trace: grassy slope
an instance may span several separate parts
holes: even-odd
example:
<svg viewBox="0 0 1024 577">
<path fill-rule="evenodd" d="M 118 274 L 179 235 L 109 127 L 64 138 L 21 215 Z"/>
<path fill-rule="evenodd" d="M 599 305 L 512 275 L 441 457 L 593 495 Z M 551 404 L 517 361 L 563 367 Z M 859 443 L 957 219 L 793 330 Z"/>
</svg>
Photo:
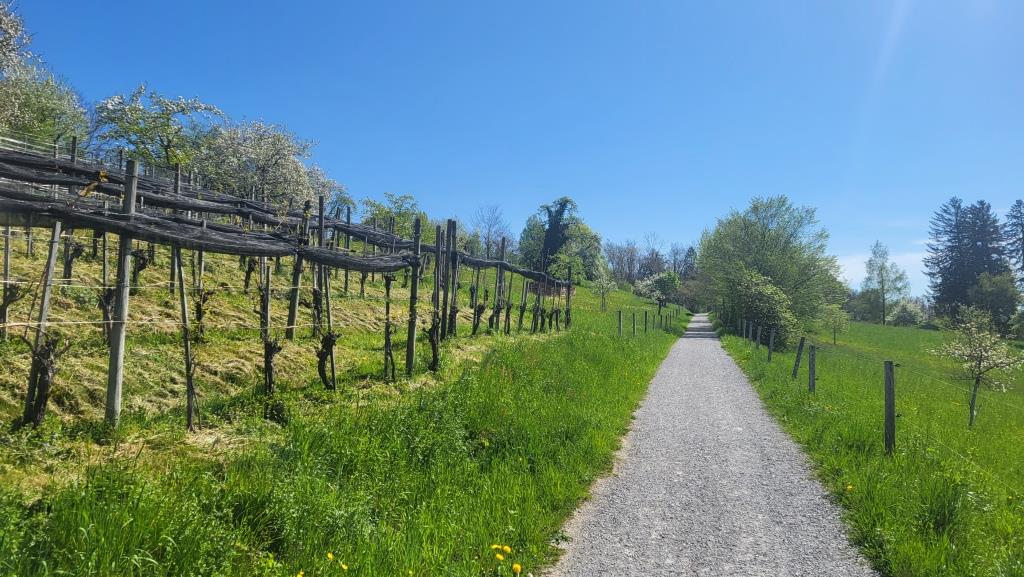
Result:
<svg viewBox="0 0 1024 577">
<path fill-rule="evenodd" d="M 325 394 L 308 369 L 293 376 L 281 395 L 290 419 L 284 427 L 260 419 L 261 402 L 249 392 L 254 376 L 206 402 L 208 430 L 187 438 L 181 431 L 180 414 L 154 408 L 135 415 L 119 438 L 95 440 L 71 424 L 52 426 L 41 436 L 18 436 L 5 446 L 8 476 L 27 468 L 48 480 L 4 490 L 0 503 L 0 575 L 41 575 L 67 571 L 79 575 L 296 575 L 329 575 L 341 572 L 341 560 L 358 575 L 452 575 L 509 574 L 513 559 L 530 570 L 555 555 L 551 544 L 566 517 L 584 497 L 592 479 L 610 466 L 612 454 L 648 381 L 676 335 L 653 331 L 645 337 L 616 339 L 613 313 L 598 313 L 595 299 L 586 290 L 579 290 L 573 331 L 550 337 L 478 337 L 454 346 L 475 348 L 475 355 L 449 354 L 454 360 L 431 387 L 383 386 L 390 394 L 359 395 L 351 388 L 337 395 Z M 632 296 L 612 294 L 609 310 L 645 306 Z M 493 543 L 509 544 L 515 551 L 501 564 L 488 547 Z M 58 475 L 61 458 L 75 471 L 91 463 L 84 474 Z"/>
<path fill-rule="evenodd" d="M 1024 380 L 1020 374 L 1009 376 L 1018 386 L 1009 392 L 981 391 L 978 422 L 972 431 L 967 428 L 967 383 L 956 378 L 953 365 L 928 353 L 943 341 L 941 332 L 855 323 L 834 348 L 829 337 L 818 337 L 817 392 L 807 393 L 806 357 L 797 381 L 790 378 L 795 353 L 778 354 L 770 365 L 765 361 L 764 349 L 755 355 L 744 340 L 730 336 L 724 339 L 726 347 L 750 377 L 768 408 L 814 460 L 824 483 L 845 508 L 853 539 L 884 574 L 895 576 L 1024 576 L 1024 413 Z M 897 449 L 893 458 L 884 457 L 882 444 L 883 390 L 883 360 L 896 360 L 897 422 Z"/>
</svg>

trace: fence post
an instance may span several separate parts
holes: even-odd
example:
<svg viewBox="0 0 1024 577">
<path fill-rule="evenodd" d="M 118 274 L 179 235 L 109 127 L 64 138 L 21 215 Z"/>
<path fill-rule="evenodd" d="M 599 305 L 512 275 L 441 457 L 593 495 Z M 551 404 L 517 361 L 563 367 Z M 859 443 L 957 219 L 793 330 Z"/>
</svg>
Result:
<svg viewBox="0 0 1024 577">
<path fill-rule="evenodd" d="M 178 292 L 180 307 L 181 323 L 186 385 L 186 426 L 188 431 L 194 431 L 195 404 L 196 398 L 194 385 L 192 361 L 190 319 L 187 298 L 184 283 L 178 283 Z M 172 245 L 172 266 L 183 271 L 180 258 L 180 248 L 176 245 Z"/>
<path fill-rule="evenodd" d="M 768 356 L 767 358 L 768 362 L 771 362 L 773 353 L 776 330 L 773 326 L 769 331 Z"/>
<path fill-rule="evenodd" d="M 644 333 L 646 334 L 648 331 L 648 311 L 644 309 Z"/>
<path fill-rule="evenodd" d="M 421 220 L 417 216 L 414 221 L 413 240 L 413 256 L 410 292 L 408 329 L 406 353 L 406 374 L 411 377 L 414 371 L 417 315 L 417 308 L 421 243 Z"/>
<path fill-rule="evenodd" d="M 55 221 L 53 225 L 52 234 L 46 265 L 43 276 L 42 297 L 41 296 L 39 316 L 32 348 L 33 353 L 39 350 L 45 332 L 51 297 L 54 271 L 58 251 L 62 225 L 62 221 Z M 23 422 L 27 424 L 31 422 L 34 412 L 38 378 L 37 364 L 33 361 L 30 366 L 30 371 Z"/>
<path fill-rule="evenodd" d="M 291 280 L 290 295 L 287 324 L 285 331 L 285 338 L 293 341 L 297 319 L 299 296 L 303 267 L 303 259 L 300 252 L 297 252 L 294 258 L 293 268 Z M 308 236 L 309 217 L 312 205 L 311 201 L 307 200 L 304 205 L 302 218 L 298 234 L 298 248 L 306 244 Z"/>
<path fill-rule="evenodd" d="M 620 309 L 617 313 L 618 319 L 618 336 L 622 337 L 622 312 Z"/>
<path fill-rule="evenodd" d="M 351 246 L 351 236 L 350 232 L 351 222 L 351 206 L 346 206 L 346 229 L 344 247 L 346 254 L 350 254 Z M 343 291 L 346 296 L 349 294 L 349 269 L 344 269 Z"/>
<path fill-rule="evenodd" d="M 632 335 L 636 337 L 636 314 L 634 310 L 632 313 Z"/>
<path fill-rule="evenodd" d="M 884 361 L 885 388 L 884 427 L 884 437 L 885 451 L 887 455 L 892 455 L 895 447 L 895 420 L 896 416 L 895 405 L 894 378 L 894 365 L 893 361 Z"/>
<path fill-rule="evenodd" d="M 795 359 L 791 378 L 794 379 L 797 377 L 803 351 L 805 343 L 805 337 L 801 337 L 798 346 Z"/>
<path fill-rule="evenodd" d="M 120 234 L 119 238 L 116 288 L 113 317 L 110 327 L 110 347 L 105 414 L 106 421 L 110 426 L 117 427 L 121 409 L 126 328 L 125 324 L 128 314 L 130 288 L 129 283 L 132 266 L 131 239 L 130 234 Z M 127 161 L 122 210 L 131 219 L 134 214 L 137 192 L 137 163 L 131 159 Z"/>
<path fill-rule="evenodd" d="M 816 348 L 813 344 L 809 346 L 808 355 L 808 391 L 814 394 L 816 383 Z"/>
</svg>

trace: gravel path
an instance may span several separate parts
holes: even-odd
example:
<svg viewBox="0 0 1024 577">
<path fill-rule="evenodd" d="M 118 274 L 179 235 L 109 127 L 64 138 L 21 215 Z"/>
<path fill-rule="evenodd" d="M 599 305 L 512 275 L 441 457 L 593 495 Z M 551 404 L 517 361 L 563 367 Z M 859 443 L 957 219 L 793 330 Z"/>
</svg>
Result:
<svg viewBox="0 0 1024 577">
<path fill-rule="evenodd" d="M 561 562 L 548 573 L 552 576 L 775 576 L 875 576 L 846 538 L 837 507 L 811 475 L 805 456 L 767 413 L 745 376 L 722 348 L 705 316 L 694 316 L 685 337 L 676 343 L 659 369 L 620 452 L 620 458 L 613 475 L 596 483 L 592 497 L 570 521 L 565 529 L 570 539 Z"/>
</svg>

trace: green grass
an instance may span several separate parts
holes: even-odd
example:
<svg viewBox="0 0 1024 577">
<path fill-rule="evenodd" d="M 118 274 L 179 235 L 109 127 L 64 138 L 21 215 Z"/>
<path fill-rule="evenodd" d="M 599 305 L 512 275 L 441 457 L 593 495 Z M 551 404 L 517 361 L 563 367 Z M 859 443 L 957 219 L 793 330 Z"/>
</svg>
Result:
<svg viewBox="0 0 1024 577">
<path fill-rule="evenodd" d="M 654 371 L 684 327 L 686 316 L 671 333 L 655 330 L 635 337 L 615 337 L 615 311 L 651 310 L 651 305 L 623 293 L 612 294 L 607 312 L 598 312 L 595 296 L 579 290 L 572 331 L 546 337 L 483 337 L 463 340 L 488 344 L 481 361 L 452 365 L 433 387 L 397 386 L 394 394 L 362 397 L 358 387 L 329 395 L 312 377 L 281 392 L 289 420 L 283 426 L 260 419 L 262 403 L 250 382 L 205 404 L 210 427 L 195 438 L 181 431 L 180 416 L 168 410 L 129 415 L 125 433 L 114 436 L 54 419 L 45 430 L 7 438 L 5 467 L 19 467 L 65 459 L 88 472 L 65 479 L 54 477 L 34 491 L 0 490 L 0 575 L 298 575 L 339 575 L 343 561 L 354 575 L 510 575 L 510 563 L 519 561 L 529 572 L 552 560 L 564 520 L 585 497 L 593 479 L 610 468 L 613 454 Z M 222 428 L 242 447 L 225 451 L 216 447 Z M 514 548 L 503 563 L 496 560 L 489 545 L 496 543 Z M 67 438 L 85 439 L 67 446 Z"/>
<path fill-rule="evenodd" d="M 978 422 L 968 430 L 968 388 L 951 363 L 930 353 L 946 337 L 937 331 L 854 323 L 847 334 L 840 335 L 837 347 L 832 345 L 831 335 L 811 338 L 818 343 L 816 393 L 808 393 L 806 352 L 798 379 L 790 379 L 795 352 L 776 354 L 768 365 L 764 348 L 755 353 L 742 338 L 724 336 L 725 346 L 750 378 L 770 411 L 813 460 L 823 482 L 844 508 L 852 539 L 885 576 L 1024 576 L 1024 390 L 1022 374 L 1008 376 L 1017 386 L 1006 393 L 983 389 L 980 395 Z M 883 360 L 896 361 L 897 446 L 893 457 L 883 455 Z"/>
</svg>

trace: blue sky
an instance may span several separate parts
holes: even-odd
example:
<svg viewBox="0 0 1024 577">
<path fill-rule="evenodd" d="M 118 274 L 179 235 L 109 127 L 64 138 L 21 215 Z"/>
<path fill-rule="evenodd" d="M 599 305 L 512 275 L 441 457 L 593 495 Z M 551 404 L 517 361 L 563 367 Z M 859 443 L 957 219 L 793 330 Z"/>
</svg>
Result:
<svg viewBox="0 0 1024 577">
<path fill-rule="evenodd" d="M 16 4 L 34 35 L 34 50 L 92 101 L 131 89 L 142 80 L 164 94 L 202 97 L 233 116 L 281 123 L 318 144 L 314 158 L 358 198 L 379 196 L 385 191 L 413 194 L 431 215 L 469 217 L 479 205 L 499 203 L 516 231 L 537 206 L 565 194 L 577 199 L 583 216 L 604 237 L 617 241 L 653 232 L 666 242 L 692 242 L 719 217 L 757 195 L 787 194 L 797 202 L 817 207 L 848 278 L 858 284 L 870 244 L 877 239 L 889 245 L 896 261 L 908 269 L 915 294 L 927 290 L 920 268 L 930 215 L 947 197 L 985 198 L 1001 211 L 1024 194 L 1024 3 L 1015 0 L 632 2 L 406 2 L 252 1 L 237 4 L 209 1 L 164 2 L 21 0 Z"/>
</svg>

